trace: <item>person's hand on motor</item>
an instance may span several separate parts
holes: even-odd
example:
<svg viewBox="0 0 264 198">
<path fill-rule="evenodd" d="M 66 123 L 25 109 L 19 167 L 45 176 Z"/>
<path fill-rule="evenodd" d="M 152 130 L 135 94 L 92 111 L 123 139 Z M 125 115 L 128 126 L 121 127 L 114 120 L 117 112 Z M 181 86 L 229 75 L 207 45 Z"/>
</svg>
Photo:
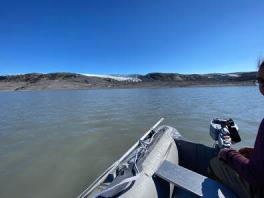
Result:
<svg viewBox="0 0 264 198">
<path fill-rule="evenodd" d="M 238 152 L 244 156 L 244 157 L 249 158 L 250 158 L 251 155 L 253 151 L 253 148 L 245 147 L 246 148 L 241 148 Z"/>
<path fill-rule="evenodd" d="M 223 148 L 219 151 L 218 156 L 218 158 L 224 161 L 226 161 L 226 153 L 231 149 L 229 148 Z"/>
</svg>

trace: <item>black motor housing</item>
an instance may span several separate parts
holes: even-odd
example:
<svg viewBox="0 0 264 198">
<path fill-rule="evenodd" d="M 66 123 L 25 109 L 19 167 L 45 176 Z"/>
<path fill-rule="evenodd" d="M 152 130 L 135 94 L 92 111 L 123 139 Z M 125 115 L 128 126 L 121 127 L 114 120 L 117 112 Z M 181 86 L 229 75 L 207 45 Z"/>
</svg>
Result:
<svg viewBox="0 0 264 198">
<path fill-rule="evenodd" d="M 230 133 L 230 135 L 232 142 L 237 143 L 241 141 L 241 138 L 238 132 L 238 127 L 237 129 L 236 125 L 232 119 L 228 119 L 226 122 L 226 126 L 227 126 Z"/>
</svg>

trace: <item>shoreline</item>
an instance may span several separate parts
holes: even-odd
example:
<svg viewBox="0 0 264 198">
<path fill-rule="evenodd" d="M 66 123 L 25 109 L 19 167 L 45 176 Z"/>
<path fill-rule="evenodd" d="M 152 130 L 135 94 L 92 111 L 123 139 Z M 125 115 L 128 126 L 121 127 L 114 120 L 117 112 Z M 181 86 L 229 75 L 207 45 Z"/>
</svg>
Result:
<svg viewBox="0 0 264 198">
<path fill-rule="evenodd" d="M 246 82 L 242 83 L 224 83 L 204 84 L 199 84 L 171 85 L 146 85 L 122 86 L 96 87 L 78 87 L 74 88 L 70 87 L 66 88 L 67 87 L 55 88 L 43 88 L 39 87 L 39 88 L 34 87 L 34 89 L 27 88 L 23 89 L 15 90 L 17 89 L 1 89 L 0 87 L 0 93 L 9 92 L 21 92 L 48 91 L 74 91 L 93 90 L 103 90 L 122 89 L 159 89 L 166 88 L 164 89 L 183 88 L 194 88 L 213 87 L 255 87 L 256 85 L 251 82 Z"/>
</svg>

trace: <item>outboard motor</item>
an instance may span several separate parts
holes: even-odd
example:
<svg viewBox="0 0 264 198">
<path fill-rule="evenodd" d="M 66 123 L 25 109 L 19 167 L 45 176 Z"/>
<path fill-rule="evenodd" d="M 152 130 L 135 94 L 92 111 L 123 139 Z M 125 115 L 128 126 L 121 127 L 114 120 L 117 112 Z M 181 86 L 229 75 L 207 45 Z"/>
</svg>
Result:
<svg viewBox="0 0 264 198">
<path fill-rule="evenodd" d="M 217 119 L 213 119 L 210 124 L 210 135 L 215 142 L 215 148 L 219 149 L 224 148 L 230 148 L 232 144 L 234 144 L 241 141 L 240 134 L 239 136 L 238 130 L 239 130 L 237 125 L 236 125 L 232 119 L 223 119 L 215 118 Z"/>
</svg>

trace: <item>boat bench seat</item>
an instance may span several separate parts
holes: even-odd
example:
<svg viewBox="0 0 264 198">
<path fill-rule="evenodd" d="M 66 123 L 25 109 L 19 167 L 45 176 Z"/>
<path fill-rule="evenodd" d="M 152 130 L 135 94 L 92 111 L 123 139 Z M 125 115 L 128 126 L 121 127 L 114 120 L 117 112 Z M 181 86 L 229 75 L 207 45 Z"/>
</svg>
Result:
<svg viewBox="0 0 264 198">
<path fill-rule="evenodd" d="M 178 165 L 176 165 L 166 160 L 165 160 L 159 168 L 155 173 L 155 177 L 156 176 L 172 184 L 181 189 L 192 193 L 197 196 L 202 197 L 237 197 L 231 190 L 222 184 L 214 180 L 199 174 L 183 167 Z"/>
</svg>

